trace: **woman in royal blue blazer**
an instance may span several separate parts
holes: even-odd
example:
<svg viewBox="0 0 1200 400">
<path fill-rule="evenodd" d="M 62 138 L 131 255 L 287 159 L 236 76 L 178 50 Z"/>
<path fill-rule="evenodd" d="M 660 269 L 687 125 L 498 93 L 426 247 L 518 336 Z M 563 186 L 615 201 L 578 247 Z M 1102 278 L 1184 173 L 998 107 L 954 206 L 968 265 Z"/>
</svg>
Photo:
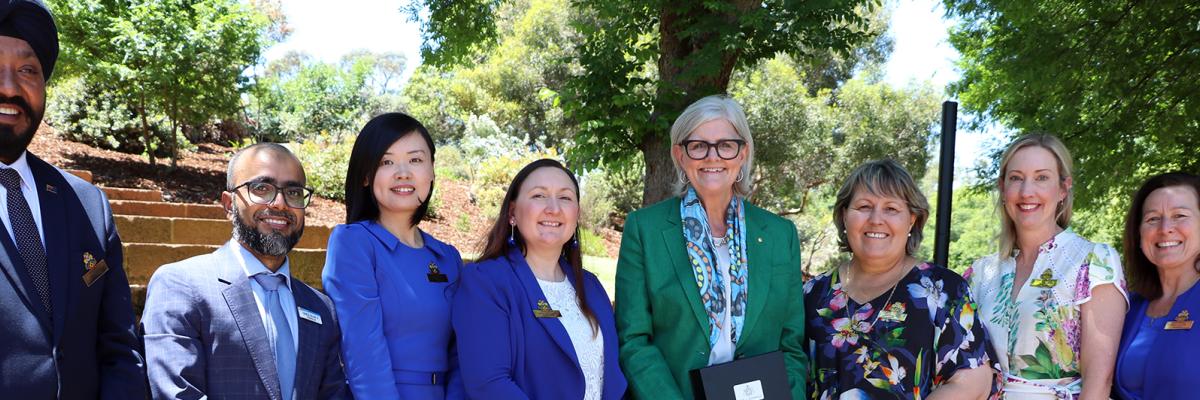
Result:
<svg viewBox="0 0 1200 400">
<path fill-rule="evenodd" d="M 626 382 L 619 366 L 614 318 L 609 299 L 595 275 L 583 270 L 578 242 L 579 188 L 575 177 L 556 160 L 542 159 L 528 165 L 518 172 L 508 189 L 500 208 L 500 214 L 485 240 L 480 262 L 469 265 L 464 269 L 453 307 L 452 320 L 457 337 L 464 384 L 469 398 L 488 399 L 620 399 L 625 392 Z"/>
<path fill-rule="evenodd" d="M 425 127 L 412 117 L 399 113 L 388 113 L 373 118 L 358 135 L 351 153 L 345 186 L 347 215 L 346 224 L 335 227 L 330 237 L 322 280 L 325 290 L 333 301 L 342 331 L 342 347 L 347 378 L 354 397 L 361 399 L 462 399 L 464 395 L 458 370 L 450 319 L 453 283 L 457 281 L 462 262 L 459 252 L 452 246 L 441 242 L 419 229 L 418 225 L 427 212 L 434 181 L 434 144 Z"/>
<path fill-rule="evenodd" d="M 1200 177 L 1184 173 L 1167 173 L 1150 178 L 1136 193 L 1126 220 L 1124 240 L 1125 266 L 1132 294 L 1118 353 L 1114 392 L 1119 398 L 1127 400 L 1195 398 L 1195 372 L 1200 366 L 1200 326 L 1193 326 L 1196 319 L 1200 318 L 1200 288 L 1195 283 L 1200 280 Z"/>
</svg>

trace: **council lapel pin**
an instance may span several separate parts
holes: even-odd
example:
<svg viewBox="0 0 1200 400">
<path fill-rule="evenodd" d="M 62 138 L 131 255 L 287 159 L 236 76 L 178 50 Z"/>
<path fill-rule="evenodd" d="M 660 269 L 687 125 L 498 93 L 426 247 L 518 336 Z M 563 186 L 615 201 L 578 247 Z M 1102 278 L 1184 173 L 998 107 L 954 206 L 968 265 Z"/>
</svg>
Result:
<svg viewBox="0 0 1200 400">
<path fill-rule="evenodd" d="M 534 310 L 535 317 L 540 318 L 560 318 L 561 314 L 559 311 L 551 309 L 549 305 L 546 300 L 538 300 L 538 308 Z"/>
<path fill-rule="evenodd" d="M 1045 269 L 1038 279 L 1033 280 L 1031 286 L 1035 287 L 1044 288 L 1052 288 L 1056 286 L 1057 280 L 1052 278 L 1054 277 L 1049 269 Z"/>
</svg>

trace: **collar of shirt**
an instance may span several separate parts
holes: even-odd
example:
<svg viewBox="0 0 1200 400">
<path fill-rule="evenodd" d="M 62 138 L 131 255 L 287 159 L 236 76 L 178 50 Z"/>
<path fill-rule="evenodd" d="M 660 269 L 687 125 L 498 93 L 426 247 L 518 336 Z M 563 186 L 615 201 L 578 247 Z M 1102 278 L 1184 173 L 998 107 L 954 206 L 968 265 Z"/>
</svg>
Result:
<svg viewBox="0 0 1200 400">
<path fill-rule="evenodd" d="M 397 247 L 402 245 L 406 248 L 412 248 L 402 243 L 397 237 L 375 220 L 363 221 L 363 223 L 368 232 L 388 248 L 389 251 L 395 251 Z M 417 229 L 422 238 L 423 244 L 422 248 L 417 249 L 427 249 L 433 253 L 436 258 L 440 259 L 445 256 L 446 251 L 441 246 L 434 238 L 418 228 Z"/>
<path fill-rule="evenodd" d="M 0 161 L 0 169 L 9 168 L 16 170 L 21 178 L 23 189 L 34 189 L 34 178 L 26 157 L 29 152 L 22 152 L 18 159 L 11 164 L 5 164 Z"/>
<path fill-rule="evenodd" d="M 238 262 L 247 276 L 252 278 L 255 275 L 262 273 L 273 273 L 247 249 L 239 243 L 231 239 L 234 246 L 238 250 L 235 254 Z M 285 283 L 290 291 L 291 285 L 291 280 L 289 264 L 289 260 L 285 257 L 284 263 L 275 273 L 285 277 Z"/>
</svg>

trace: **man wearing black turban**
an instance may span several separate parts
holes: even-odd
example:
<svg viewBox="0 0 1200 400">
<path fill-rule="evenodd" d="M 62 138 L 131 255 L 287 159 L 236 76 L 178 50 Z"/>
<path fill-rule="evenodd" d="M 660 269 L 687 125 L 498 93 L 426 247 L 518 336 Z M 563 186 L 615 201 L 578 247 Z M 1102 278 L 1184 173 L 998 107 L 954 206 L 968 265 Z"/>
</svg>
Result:
<svg viewBox="0 0 1200 400">
<path fill-rule="evenodd" d="M 0 397 L 18 399 L 140 399 L 146 396 L 144 365 L 135 331 L 128 282 L 123 266 L 122 249 L 106 197 L 98 188 L 45 162 L 26 150 L 42 119 L 45 108 L 46 86 L 59 53 L 57 32 L 51 12 L 38 0 L 0 0 L 0 223 L 0 315 Z"/>
</svg>

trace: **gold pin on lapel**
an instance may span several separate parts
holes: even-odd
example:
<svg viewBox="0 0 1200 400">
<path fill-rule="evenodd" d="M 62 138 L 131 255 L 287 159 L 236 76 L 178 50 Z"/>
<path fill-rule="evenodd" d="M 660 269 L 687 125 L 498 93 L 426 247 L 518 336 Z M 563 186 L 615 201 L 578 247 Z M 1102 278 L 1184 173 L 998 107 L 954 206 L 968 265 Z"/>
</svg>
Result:
<svg viewBox="0 0 1200 400">
<path fill-rule="evenodd" d="M 546 300 L 538 300 L 538 309 L 535 309 L 534 312 L 535 317 L 540 318 L 560 318 L 561 314 L 559 311 L 551 309 L 549 305 Z"/>
<path fill-rule="evenodd" d="M 1189 319 L 1189 312 L 1185 309 L 1180 312 L 1176 317 L 1175 320 L 1167 322 L 1164 327 L 1164 330 L 1190 330 L 1195 322 Z"/>
<path fill-rule="evenodd" d="M 1057 280 L 1053 278 L 1053 276 L 1050 269 L 1045 269 L 1039 278 L 1032 280 L 1031 286 L 1035 287 L 1044 288 L 1054 288 L 1057 284 Z"/>
<path fill-rule="evenodd" d="M 45 191 L 48 191 L 46 192 L 57 194 L 57 190 L 55 186 L 48 184 L 46 184 L 45 187 Z"/>
<path fill-rule="evenodd" d="M 445 274 L 441 273 L 439 268 L 434 262 L 430 262 L 428 266 L 429 271 L 427 275 L 428 282 L 448 282 L 448 278 Z"/>
</svg>

